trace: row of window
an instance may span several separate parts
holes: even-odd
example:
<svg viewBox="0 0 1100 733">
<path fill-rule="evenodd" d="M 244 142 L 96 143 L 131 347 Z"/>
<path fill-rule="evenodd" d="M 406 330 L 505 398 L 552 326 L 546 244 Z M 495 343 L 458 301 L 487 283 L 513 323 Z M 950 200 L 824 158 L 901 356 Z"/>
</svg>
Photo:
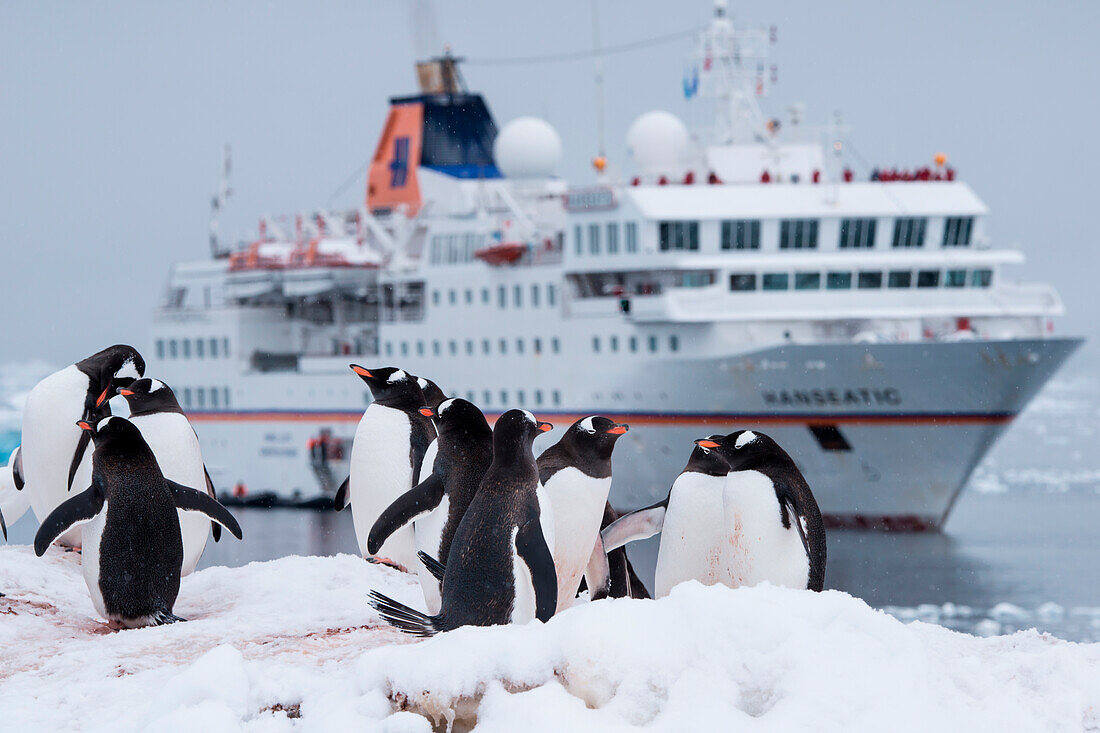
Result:
<svg viewBox="0 0 1100 733">
<path fill-rule="evenodd" d="M 515 402 L 510 401 L 511 393 L 507 390 L 499 390 L 500 399 L 498 407 L 505 408 L 516 406 L 522 407 L 527 405 L 527 391 L 518 389 L 515 394 Z M 494 392 L 485 389 L 481 394 L 481 400 L 478 402 L 478 392 L 470 390 L 466 392 L 465 398 L 469 401 L 474 403 L 483 409 L 494 406 Z M 533 402 L 531 406 L 538 407 L 544 405 L 544 392 L 540 389 L 532 390 Z M 550 404 L 557 406 L 561 404 L 560 390 L 550 390 Z"/>
<path fill-rule="evenodd" d="M 754 291 L 758 289 L 766 291 L 779 291 L 792 289 L 797 290 L 821 290 L 824 282 L 825 290 L 851 290 L 854 282 L 857 289 L 880 289 L 884 287 L 893 289 L 918 288 L 938 288 L 942 282 L 946 288 L 965 288 L 969 279 L 970 287 L 987 288 L 992 284 L 992 269 L 976 269 L 969 271 L 965 269 L 950 269 L 943 271 L 932 269 L 922 269 L 915 272 L 911 270 L 871 271 L 831 271 L 822 276 L 822 272 L 796 272 L 792 274 L 787 272 L 755 273 L 734 273 L 730 275 L 729 286 L 732 291 Z"/>
<path fill-rule="evenodd" d="M 511 340 L 506 338 L 494 339 L 482 339 L 448 340 L 385 342 L 384 347 L 386 357 L 407 357 L 413 354 L 419 357 L 430 355 L 436 357 L 445 355 L 456 356 L 462 353 L 469 356 L 494 354 L 505 356 L 511 352 L 523 356 L 529 347 L 532 353 L 538 355 L 544 353 L 544 345 L 549 345 L 549 353 L 559 354 L 562 348 L 559 337 L 552 337 L 544 344 L 544 339 L 537 337 L 526 339 L 521 337 Z M 634 335 L 623 337 L 612 335 L 607 337 L 594 336 L 592 340 L 592 351 L 599 354 L 605 346 L 609 353 L 629 352 L 638 353 L 643 345 L 649 353 L 659 352 L 660 338 L 654 334 L 644 338 Z M 680 338 L 676 333 L 667 338 L 667 351 L 676 352 L 680 347 Z"/>
<path fill-rule="evenodd" d="M 623 340 L 623 348 L 631 353 L 637 353 L 639 349 L 639 337 L 632 335 Z M 610 353 L 618 353 L 620 349 L 620 338 L 616 335 L 610 335 L 606 341 L 607 348 Z M 659 337 L 655 335 L 648 335 L 645 340 L 647 350 L 651 353 L 656 353 L 659 348 Z M 680 346 L 679 335 L 673 334 L 668 337 L 668 350 L 674 352 L 678 351 Z M 600 353 L 604 342 L 600 336 L 592 336 L 592 349 L 594 353 Z"/>
<path fill-rule="evenodd" d="M 590 224 L 585 227 L 579 224 L 574 227 L 574 250 L 577 255 L 582 255 L 585 251 L 585 236 L 587 233 L 587 250 L 589 254 L 598 255 L 604 250 L 608 254 L 618 254 L 620 250 L 620 222 L 609 222 L 605 224 L 595 223 Z M 622 251 L 627 254 L 636 253 L 638 248 L 637 227 L 637 222 L 627 222 L 621 225 L 622 231 Z"/>
<path fill-rule="evenodd" d="M 212 337 L 208 339 L 201 338 L 191 339 L 156 339 L 155 344 L 155 351 L 158 359 L 189 359 L 193 356 L 198 359 L 223 357 L 227 359 L 230 355 L 229 339 L 225 337 L 219 339 Z"/>
<path fill-rule="evenodd" d="M 544 294 L 546 307 L 555 307 L 557 303 L 557 286 L 551 283 L 543 285 L 534 282 L 528 289 L 518 284 L 511 287 L 511 300 L 513 307 L 518 308 L 524 307 L 525 291 L 528 295 L 530 307 L 536 308 L 541 307 Z M 509 286 L 499 285 L 497 292 L 497 299 L 498 307 L 502 309 L 508 307 L 509 299 Z M 447 303 L 452 306 L 458 305 L 460 290 L 452 288 L 446 291 Z M 474 289 L 467 288 L 462 292 L 464 305 L 473 305 L 475 300 Z M 484 305 L 491 304 L 491 289 L 483 286 L 480 290 L 480 302 Z M 443 291 L 437 289 L 432 291 L 432 306 L 440 306 L 443 299 Z"/>
<path fill-rule="evenodd" d="M 474 258 L 474 252 L 484 247 L 487 235 L 469 232 L 431 236 L 429 246 L 429 256 L 431 264 L 455 264 L 472 262 Z"/>
<path fill-rule="evenodd" d="M 181 406 L 185 410 L 194 408 L 200 410 L 207 408 L 226 409 L 230 407 L 230 389 L 226 387 L 186 387 L 174 391 Z"/>
</svg>

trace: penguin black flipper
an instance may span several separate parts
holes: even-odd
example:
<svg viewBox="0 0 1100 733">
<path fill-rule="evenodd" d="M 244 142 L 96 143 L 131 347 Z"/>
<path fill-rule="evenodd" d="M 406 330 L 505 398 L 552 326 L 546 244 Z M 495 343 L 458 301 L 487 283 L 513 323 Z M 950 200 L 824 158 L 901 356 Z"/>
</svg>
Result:
<svg viewBox="0 0 1100 733">
<path fill-rule="evenodd" d="M 13 480 L 16 490 L 21 491 L 25 485 L 25 480 L 23 471 L 21 445 L 15 449 L 15 458 L 12 465 Z"/>
<path fill-rule="evenodd" d="M 205 493 L 182 485 L 171 480 L 165 479 L 173 494 L 174 503 L 177 508 L 189 511 L 198 511 L 205 514 L 215 521 L 226 527 L 237 539 L 242 539 L 243 534 L 240 525 L 225 507 Z"/>
<path fill-rule="evenodd" d="M 214 487 L 208 471 L 204 463 L 204 473 L 207 489 L 210 496 L 216 501 L 217 501 L 216 491 Z M 211 522 L 211 530 L 213 539 L 216 543 L 220 541 L 221 533 L 221 525 L 216 522 Z"/>
<path fill-rule="evenodd" d="M 65 501 L 54 509 L 41 524 L 35 536 L 34 547 L 37 556 L 42 556 L 51 543 L 74 524 L 91 520 L 102 510 L 105 495 L 94 481 L 89 488 Z"/>
<path fill-rule="evenodd" d="M 334 501 L 334 508 L 337 512 L 341 511 L 350 504 L 349 490 L 350 474 L 342 483 L 335 494 Z"/>
<path fill-rule="evenodd" d="M 415 519 L 435 509 L 442 501 L 445 491 L 443 482 L 439 475 L 433 474 L 400 496 L 382 512 L 372 527 L 368 536 L 367 549 L 371 555 L 376 555 L 386 540 L 396 531 Z"/>
<path fill-rule="evenodd" d="M 537 515 L 520 527 L 515 539 L 516 550 L 519 557 L 524 561 L 530 573 L 535 592 L 536 608 L 536 618 L 544 623 L 554 615 L 557 604 L 557 574 L 552 555 L 547 544 Z"/>
<path fill-rule="evenodd" d="M 775 489 L 781 508 L 781 519 L 784 527 L 789 528 L 793 524 L 806 551 L 810 569 L 807 588 L 816 591 L 823 591 L 827 549 L 825 542 L 824 523 L 815 499 L 807 486 L 793 487 L 783 480 L 774 480 Z"/>
<path fill-rule="evenodd" d="M 441 583 L 443 582 L 446 568 L 445 565 L 433 557 L 422 551 L 418 551 L 418 556 L 425 568 Z"/>
<path fill-rule="evenodd" d="M 7 540 L 7 530 L 2 511 L 0 511 L 0 531 L 2 531 L 3 537 L 6 542 Z"/>
<path fill-rule="evenodd" d="M 650 506 L 625 514 L 602 531 L 601 536 L 605 552 L 610 552 L 630 542 L 646 539 L 661 531 L 669 501 L 669 495 L 665 499 Z"/>
<path fill-rule="evenodd" d="M 90 430 L 81 430 L 81 432 L 76 449 L 71 462 L 68 477 L 67 490 L 71 491 L 75 476 L 92 436 Z"/>
</svg>

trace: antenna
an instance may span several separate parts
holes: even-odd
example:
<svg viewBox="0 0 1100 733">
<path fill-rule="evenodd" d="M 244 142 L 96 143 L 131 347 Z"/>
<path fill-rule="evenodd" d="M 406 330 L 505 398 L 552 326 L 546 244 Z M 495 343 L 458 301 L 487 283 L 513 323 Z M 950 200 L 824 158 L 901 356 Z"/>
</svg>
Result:
<svg viewBox="0 0 1100 733">
<path fill-rule="evenodd" d="M 231 170 L 231 146 L 227 143 L 224 148 L 223 167 L 220 181 L 216 192 L 211 201 L 211 209 L 209 225 L 209 240 L 212 257 L 216 259 L 228 257 L 229 251 L 221 249 L 218 238 L 218 218 L 221 210 L 225 205 L 232 192 L 229 181 Z"/>
<path fill-rule="evenodd" d="M 597 0 L 591 0 L 592 28 L 592 39 L 594 59 L 594 72 L 597 121 L 597 157 L 593 160 L 593 164 L 599 174 L 602 174 L 606 166 L 605 123 L 604 106 L 604 93 L 603 60 L 601 50 L 597 9 Z"/>
</svg>

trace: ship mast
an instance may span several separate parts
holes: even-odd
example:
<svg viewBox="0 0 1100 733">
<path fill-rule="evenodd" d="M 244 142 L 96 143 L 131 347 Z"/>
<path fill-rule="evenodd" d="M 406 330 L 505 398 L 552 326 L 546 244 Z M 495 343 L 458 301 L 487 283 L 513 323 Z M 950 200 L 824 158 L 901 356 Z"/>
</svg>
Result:
<svg viewBox="0 0 1100 733">
<path fill-rule="evenodd" d="M 218 188 L 211 200 L 211 207 L 209 225 L 209 241 L 212 257 L 216 259 L 228 257 L 230 253 L 228 249 L 224 249 L 220 246 L 218 236 L 218 220 L 221 209 L 225 206 L 232 191 L 229 181 L 231 170 L 231 149 L 228 144 L 224 146 L 223 166 Z"/>
</svg>

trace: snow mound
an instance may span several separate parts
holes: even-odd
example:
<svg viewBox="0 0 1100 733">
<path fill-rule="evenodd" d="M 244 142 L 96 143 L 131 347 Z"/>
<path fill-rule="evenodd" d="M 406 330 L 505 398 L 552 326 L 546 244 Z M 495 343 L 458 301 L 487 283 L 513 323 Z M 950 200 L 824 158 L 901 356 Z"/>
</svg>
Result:
<svg viewBox="0 0 1100 733">
<path fill-rule="evenodd" d="M 74 555 L 53 549 L 40 560 L 26 547 L 0 547 L 0 602 L 0 704 L 7 730 L 71 728 L 74 720 L 85 730 L 349 730 L 426 731 L 447 729 L 496 731 L 686 729 L 866 731 L 989 730 L 1100 730 L 1100 644 L 1073 644 L 1031 631 L 989 638 L 972 637 L 918 621 L 906 624 L 841 592 L 812 593 L 768 586 L 737 590 L 684 583 L 661 601 L 612 600 L 575 606 L 544 625 L 462 629 L 418 643 L 384 626 L 365 601 L 371 587 L 412 605 L 421 601 L 417 579 L 352 557 L 293 557 L 236 568 L 209 568 L 183 579 L 176 613 L 192 620 L 171 626 L 114 632 L 95 616 Z"/>
</svg>

